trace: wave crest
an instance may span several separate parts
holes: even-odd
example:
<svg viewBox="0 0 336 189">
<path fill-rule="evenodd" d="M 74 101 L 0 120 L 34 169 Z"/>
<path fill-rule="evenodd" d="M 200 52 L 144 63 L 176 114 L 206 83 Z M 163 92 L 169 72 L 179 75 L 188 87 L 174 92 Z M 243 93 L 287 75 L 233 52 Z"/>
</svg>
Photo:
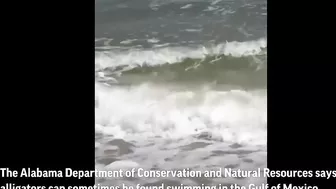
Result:
<svg viewBox="0 0 336 189">
<path fill-rule="evenodd" d="M 197 48 L 187 47 L 170 47 L 146 50 L 145 49 L 139 50 L 132 49 L 128 50 L 117 50 L 106 52 L 96 52 L 96 56 L 95 60 L 96 70 L 99 70 L 107 68 L 111 68 L 122 66 L 153 66 L 165 64 L 171 64 L 183 62 L 186 58 L 195 59 L 204 59 L 210 56 L 222 55 L 236 57 L 242 57 L 258 55 L 262 54 L 266 54 L 267 42 L 266 37 L 258 40 L 253 41 L 241 42 L 233 41 L 235 42 L 228 42 L 215 45 L 203 46 L 198 46 Z"/>
</svg>

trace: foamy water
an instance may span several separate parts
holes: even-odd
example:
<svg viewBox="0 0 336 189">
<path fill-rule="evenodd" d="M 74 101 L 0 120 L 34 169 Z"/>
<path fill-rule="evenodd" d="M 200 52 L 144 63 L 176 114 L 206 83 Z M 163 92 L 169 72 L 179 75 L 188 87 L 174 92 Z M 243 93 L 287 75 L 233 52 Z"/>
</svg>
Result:
<svg viewBox="0 0 336 189">
<path fill-rule="evenodd" d="M 249 169 L 266 166 L 266 126 L 267 122 L 266 107 L 267 96 L 265 91 L 211 91 L 202 89 L 198 90 L 182 90 L 178 88 L 145 84 L 138 86 L 108 88 L 96 84 L 96 133 L 97 137 L 96 144 L 97 149 L 96 153 L 97 167 L 108 169 L 115 166 L 114 163 L 118 160 L 128 160 L 120 167 L 127 168 L 131 164 L 149 170 L 155 168 L 166 170 L 185 168 L 206 169 L 215 166 L 220 167 L 233 166 L 233 168 Z M 236 182 L 245 183 L 237 179 L 235 182 L 233 178 L 218 178 L 210 180 L 214 183 L 225 183 Z M 159 181 L 159 178 L 137 178 L 137 182 L 142 184 Z M 122 183 L 131 181 L 120 179 L 115 180 L 107 179 L 106 183 L 115 182 Z M 185 179 L 169 178 L 172 180 L 176 180 L 180 183 L 191 182 Z M 113 158 L 110 163 L 108 158 Z M 252 182 L 259 182 L 258 179 Z"/>
<path fill-rule="evenodd" d="M 113 129 L 117 129 L 120 133 L 112 132 L 116 136 L 132 138 L 137 137 L 144 138 L 157 136 L 170 139 L 176 139 L 187 136 L 204 132 L 208 132 L 222 140 L 230 142 L 265 144 L 265 140 L 266 116 L 266 96 L 265 91 L 260 91 L 250 92 L 235 90 L 229 91 L 189 90 L 178 90 L 170 89 L 165 86 L 145 85 L 136 86 L 108 88 L 96 86 L 97 103 L 96 114 L 96 124 L 100 125 L 99 129 L 102 133 L 107 134 Z"/>
<path fill-rule="evenodd" d="M 96 52 L 95 65 L 96 63 L 96 69 L 103 69 L 107 67 L 114 67 L 127 65 L 132 66 L 141 66 L 145 64 L 147 65 L 154 66 L 168 63 L 171 64 L 178 63 L 182 61 L 187 58 L 197 58 L 201 59 L 213 55 L 224 55 L 236 57 L 249 56 L 257 55 L 265 52 L 264 48 L 267 48 L 267 42 L 266 38 L 262 38 L 257 40 L 242 42 L 238 42 L 236 41 L 223 43 L 215 45 L 204 46 L 190 47 L 168 47 L 164 48 L 144 49 L 113 50 L 106 52 Z"/>
<path fill-rule="evenodd" d="M 267 64 L 266 1 L 262 0 L 233 1 L 223 0 L 188 0 L 114 1 L 96 0 L 96 20 L 95 61 L 96 75 L 95 94 L 96 98 L 95 123 L 96 169 L 101 170 L 128 170 L 134 168 L 142 168 L 146 170 L 178 170 L 185 169 L 202 171 L 223 168 L 250 170 L 266 167 L 267 148 L 267 101 L 266 74 Z M 170 186 L 194 185 L 205 186 L 238 184 L 246 187 L 250 183 L 258 184 L 265 183 L 267 179 L 254 177 L 246 178 L 222 177 L 218 178 L 179 178 L 175 177 L 161 178 L 136 177 L 124 178 L 96 178 L 96 184 L 115 186 L 123 184 L 134 187 L 138 184 L 149 186 L 159 186 L 163 183 Z"/>
</svg>

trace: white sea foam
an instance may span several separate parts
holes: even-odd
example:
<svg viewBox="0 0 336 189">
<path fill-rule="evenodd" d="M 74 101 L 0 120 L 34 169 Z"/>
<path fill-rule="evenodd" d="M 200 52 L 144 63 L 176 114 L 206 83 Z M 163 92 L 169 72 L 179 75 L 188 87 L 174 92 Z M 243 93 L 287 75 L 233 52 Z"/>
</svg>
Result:
<svg viewBox="0 0 336 189">
<path fill-rule="evenodd" d="M 150 43 L 157 43 L 161 40 L 154 38 L 150 38 L 152 39 L 148 39 L 146 40 Z"/>
<path fill-rule="evenodd" d="M 131 139 L 139 138 L 144 141 L 149 137 L 154 137 L 158 136 L 164 138 L 176 139 L 206 132 L 212 135 L 212 137 L 223 141 L 254 144 L 266 144 L 266 126 L 267 122 L 266 115 L 266 92 L 224 91 L 192 90 L 177 91 L 165 86 L 158 86 L 146 84 L 127 88 L 123 87 L 106 88 L 96 83 L 96 99 L 99 105 L 96 109 L 96 131 L 105 134 L 125 139 Z"/>
<path fill-rule="evenodd" d="M 180 9 L 187 9 L 192 7 L 192 4 L 188 4 L 186 5 L 181 7 Z"/>
<path fill-rule="evenodd" d="M 235 57 L 248 56 L 259 54 L 265 52 L 261 49 L 267 47 L 267 42 L 266 38 L 262 38 L 254 41 L 240 42 L 228 42 L 206 47 L 204 46 L 200 46 L 196 48 L 190 47 L 165 47 L 147 50 L 141 49 L 119 50 L 117 49 L 102 53 L 103 52 L 96 52 L 95 63 L 97 69 L 102 69 L 108 67 L 122 66 L 129 65 L 139 65 L 141 66 L 145 64 L 153 66 L 168 63 L 177 63 L 182 61 L 187 58 L 204 58 L 210 55 L 230 55 Z"/>
<path fill-rule="evenodd" d="M 126 39 L 128 40 L 121 41 L 120 44 L 130 44 L 135 41 L 137 41 L 137 39 Z"/>
<path fill-rule="evenodd" d="M 110 88 L 96 82 L 95 89 L 96 97 L 95 120 L 96 138 L 102 137 L 96 142 L 96 167 L 100 169 L 109 170 L 133 168 L 139 166 L 146 169 L 157 168 L 166 170 L 188 168 L 207 170 L 213 167 L 221 167 L 237 165 L 240 169 L 252 169 L 266 166 L 267 114 L 267 95 L 265 90 L 259 91 L 244 91 L 240 90 L 222 91 L 216 90 L 211 87 L 196 87 L 199 89 L 163 84 L 145 84 L 129 86 L 115 85 Z M 266 38 L 255 41 L 243 42 L 230 42 L 208 47 L 163 47 L 155 49 L 145 50 L 126 49 L 112 50 L 107 53 L 96 53 L 96 69 L 127 65 L 123 70 L 131 69 L 136 66 L 147 64 L 153 66 L 168 63 L 175 64 L 187 58 L 203 58 L 209 55 L 231 55 L 237 57 L 267 53 L 260 48 L 267 48 Z M 235 180 L 231 178 L 218 178 L 210 180 L 212 183 L 235 182 L 245 186 L 245 182 L 253 183 L 264 182 L 263 178 L 251 179 Z M 134 145 L 133 148 L 107 142 L 116 139 L 121 139 Z M 105 183 L 111 182 L 115 184 L 134 183 L 126 179 L 109 179 Z M 135 182 L 143 184 L 160 181 L 154 178 L 142 178 Z M 104 74 L 101 70 L 97 72 L 97 77 L 106 79 L 108 73 Z M 105 154 L 105 151 L 114 151 L 115 155 Z M 112 156 L 120 160 L 108 160 Z M 109 162 L 99 161 L 105 158 Z M 178 183 L 183 181 L 174 178 Z M 238 143 L 238 147 L 232 147 Z M 120 153 L 124 150 L 128 153 Z"/>
</svg>

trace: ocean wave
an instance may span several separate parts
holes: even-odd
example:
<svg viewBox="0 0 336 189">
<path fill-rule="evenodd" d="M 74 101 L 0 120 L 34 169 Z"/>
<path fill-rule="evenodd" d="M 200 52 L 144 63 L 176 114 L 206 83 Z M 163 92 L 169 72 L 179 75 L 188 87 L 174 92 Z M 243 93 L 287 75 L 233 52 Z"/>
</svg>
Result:
<svg viewBox="0 0 336 189">
<path fill-rule="evenodd" d="M 96 71 L 101 70 L 107 68 L 114 68 L 122 66 L 153 66 L 165 64 L 169 64 L 180 63 L 187 59 L 205 59 L 210 56 L 222 55 L 236 57 L 242 57 L 258 55 L 265 54 L 267 53 L 267 38 L 263 38 L 258 40 L 253 41 L 241 42 L 228 42 L 215 45 L 204 46 L 200 46 L 196 48 L 188 47 L 169 47 L 153 49 L 141 49 L 117 50 L 105 52 L 96 52 L 95 61 Z"/>
<path fill-rule="evenodd" d="M 189 136 L 199 136 L 205 133 L 215 139 L 231 142 L 265 144 L 266 138 L 266 131 L 267 117 L 266 106 L 267 98 L 266 91 L 257 91 L 251 92 L 239 90 L 223 91 L 206 90 L 202 89 L 196 90 L 178 90 L 167 86 L 163 86 L 146 84 L 127 88 L 123 87 L 118 87 L 108 88 L 96 83 L 96 132 L 106 135 L 112 135 L 116 138 L 131 139 L 140 138 L 144 139 L 152 137 L 171 138 L 179 138 Z"/>
<path fill-rule="evenodd" d="M 110 53 L 106 57 L 101 56 L 96 58 L 96 81 L 105 82 L 112 84 L 130 84 L 148 82 L 190 82 L 215 82 L 218 84 L 223 84 L 240 86 L 246 88 L 266 88 L 267 60 L 266 42 L 262 40 L 259 41 L 239 43 L 235 42 L 218 45 L 211 48 L 200 48 L 196 49 L 186 48 L 175 48 L 171 47 L 152 50 L 133 52 L 129 51 L 116 53 L 112 57 Z"/>
</svg>

